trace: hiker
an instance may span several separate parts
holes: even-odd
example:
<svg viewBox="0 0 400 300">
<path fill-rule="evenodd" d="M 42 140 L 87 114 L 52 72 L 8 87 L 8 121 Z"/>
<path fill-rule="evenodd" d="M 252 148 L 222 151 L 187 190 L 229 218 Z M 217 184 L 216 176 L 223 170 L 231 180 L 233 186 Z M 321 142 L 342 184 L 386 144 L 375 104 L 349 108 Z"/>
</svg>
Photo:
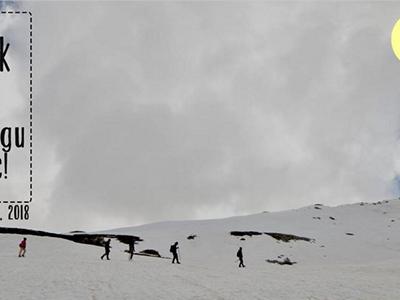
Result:
<svg viewBox="0 0 400 300">
<path fill-rule="evenodd" d="M 237 257 L 238 257 L 240 263 L 239 264 L 239 268 L 241 267 L 245 267 L 244 263 L 243 262 L 243 258 L 242 247 L 240 247 L 237 253 Z"/>
<path fill-rule="evenodd" d="M 25 236 L 21 242 L 20 241 L 19 248 L 19 253 L 18 257 L 23 257 L 25 256 L 26 248 L 26 242 L 27 238 Z"/>
<path fill-rule="evenodd" d="M 128 252 L 130 255 L 129 260 L 132 260 L 135 250 L 134 244 L 135 244 L 134 240 L 131 240 L 129 244 L 129 248 Z"/>
<path fill-rule="evenodd" d="M 105 252 L 101 257 L 102 261 L 104 257 L 106 257 L 108 261 L 109 260 L 111 259 L 109 258 L 110 250 L 111 246 L 110 245 L 111 239 L 109 239 L 105 242 L 104 246 L 105 250 Z"/>
<path fill-rule="evenodd" d="M 176 263 L 175 262 L 176 260 L 177 264 L 180 264 L 178 256 L 178 251 L 179 247 L 178 246 L 178 242 L 175 242 L 172 246 L 171 244 L 170 251 L 173 255 L 172 264 Z"/>
</svg>

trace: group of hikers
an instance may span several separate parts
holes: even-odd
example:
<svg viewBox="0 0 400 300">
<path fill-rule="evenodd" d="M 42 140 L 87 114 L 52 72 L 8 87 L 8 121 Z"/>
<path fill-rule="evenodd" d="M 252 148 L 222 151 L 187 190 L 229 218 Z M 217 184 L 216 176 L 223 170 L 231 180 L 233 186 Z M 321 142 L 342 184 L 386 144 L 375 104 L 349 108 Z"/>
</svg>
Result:
<svg viewBox="0 0 400 300">
<path fill-rule="evenodd" d="M 104 245 L 105 251 L 105 252 L 101 257 L 100 256 L 101 260 L 103 260 L 105 256 L 107 260 L 110 260 L 109 256 L 111 247 L 110 245 L 111 241 L 111 239 L 107 239 L 109 240 L 106 240 Z M 128 251 L 129 255 L 129 260 L 132 260 L 135 250 L 134 244 L 136 243 L 134 241 L 130 241 L 129 243 L 129 247 Z"/>
<path fill-rule="evenodd" d="M 175 242 L 174 244 L 170 246 L 170 252 L 171 252 L 173 256 L 172 263 L 173 265 L 175 263 L 180 264 L 178 252 L 179 251 L 178 242 Z M 103 255 L 100 257 L 102 261 L 103 260 L 105 256 L 107 260 L 110 260 L 109 256 L 111 247 L 110 245 L 111 241 L 111 239 L 109 239 L 105 241 L 104 246 L 105 251 Z M 129 253 L 129 260 L 132 260 L 135 251 L 135 247 L 134 246 L 135 242 L 130 240 L 129 244 L 129 248 L 127 252 Z"/>
<path fill-rule="evenodd" d="M 170 252 L 171 252 L 173 256 L 172 260 L 172 264 L 176 264 L 174 263 L 180 264 L 179 257 L 179 249 L 178 242 L 176 242 L 170 246 Z M 105 257 L 108 260 L 110 260 L 109 254 L 110 256 L 111 243 L 111 239 L 109 239 L 105 241 L 104 246 L 105 251 L 103 255 L 100 257 L 102 261 Z M 19 252 L 18 257 L 25 257 L 26 247 L 27 238 L 25 236 L 21 242 L 20 241 L 19 248 Z M 239 268 L 243 267 L 244 268 L 245 266 L 243 260 L 243 254 L 242 247 L 240 247 L 237 252 L 237 257 L 239 261 Z M 129 260 L 132 260 L 135 251 L 135 247 L 134 246 L 135 242 L 134 241 L 130 241 L 129 243 L 129 247 L 128 251 L 129 255 Z"/>
<path fill-rule="evenodd" d="M 173 256 L 172 260 L 172 264 L 176 264 L 174 263 L 180 264 L 179 257 L 179 249 L 178 242 L 176 242 L 170 246 L 170 252 L 171 252 Z M 104 243 L 105 252 L 101 257 L 102 261 L 105 256 L 108 260 L 110 260 L 109 256 L 111 247 L 110 245 L 111 239 L 109 239 Z M 237 256 L 239 263 L 239 268 L 243 267 L 244 268 L 245 267 L 243 259 L 243 254 L 242 247 L 239 247 L 238 251 L 237 252 Z M 134 253 L 135 250 L 134 245 L 134 241 L 133 241 L 129 243 L 129 248 L 128 252 L 130 255 L 129 260 L 132 260 Z"/>
</svg>

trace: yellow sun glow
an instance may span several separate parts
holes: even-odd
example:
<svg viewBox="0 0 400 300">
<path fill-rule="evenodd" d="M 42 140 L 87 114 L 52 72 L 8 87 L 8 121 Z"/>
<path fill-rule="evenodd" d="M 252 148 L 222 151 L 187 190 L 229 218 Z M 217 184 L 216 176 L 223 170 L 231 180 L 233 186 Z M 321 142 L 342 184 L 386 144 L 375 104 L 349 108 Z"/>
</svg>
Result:
<svg viewBox="0 0 400 300">
<path fill-rule="evenodd" d="M 396 56 L 400 61 L 400 19 L 399 19 L 394 26 L 392 31 L 391 40 L 392 48 Z"/>
</svg>

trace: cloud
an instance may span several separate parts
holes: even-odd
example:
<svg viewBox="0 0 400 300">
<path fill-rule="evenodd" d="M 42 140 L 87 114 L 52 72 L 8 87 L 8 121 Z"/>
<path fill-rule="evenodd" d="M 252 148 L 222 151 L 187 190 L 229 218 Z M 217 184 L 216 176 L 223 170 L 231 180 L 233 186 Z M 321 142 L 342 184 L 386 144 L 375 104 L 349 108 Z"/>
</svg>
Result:
<svg viewBox="0 0 400 300">
<path fill-rule="evenodd" d="M 35 139 L 41 156 L 35 176 L 43 176 L 43 199 L 37 200 L 48 208 L 42 226 L 66 229 L 81 227 L 92 229 L 170 219 L 215 217 L 297 207 L 316 202 L 336 204 L 394 197 L 398 165 L 400 94 L 398 83 L 400 66 L 390 49 L 390 30 L 396 19 L 397 3 L 324 3 L 255 3 L 83 3 L 46 3 L 31 4 L 35 19 L 36 92 L 35 97 Z"/>
</svg>

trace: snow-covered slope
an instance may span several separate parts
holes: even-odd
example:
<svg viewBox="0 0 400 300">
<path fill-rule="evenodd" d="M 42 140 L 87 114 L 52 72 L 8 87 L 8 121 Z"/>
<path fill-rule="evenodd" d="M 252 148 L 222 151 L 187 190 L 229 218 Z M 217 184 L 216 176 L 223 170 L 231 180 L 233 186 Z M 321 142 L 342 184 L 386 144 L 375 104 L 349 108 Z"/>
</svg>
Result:
<svg viewBox="0 0 400 300">
<path fill-rule="evenodd" d="M 102 248 L 79 244 L 59 239 L 28 236 L 28 252 L 25 258 L 16 258 L 17 248 L 21 235 L 0 235 L 0 299 L 364 299 L 398 299 L 400 295 L 399 283 L 400 273 L 400 200 L 392 200 L 371 204 L 355 204 L 336 207 L 310 206 L 296 210 L 274 213 L 267 213 L 216 220 L 165 222 L 134 227 L 109 230 L 108 233 L 131 234 L 139 236 L 145 240 L 138 245 L 136 250 L 155 249 L 165 256 L 170 256 L 169 247 L 172 242 L 179 241 L 182 265 L 172 265 L 169 260 L 136 256 L 133 262 L 128 261 L 127 254 L 123 252 L 127 245 L 112 241 L 111 261 L 101 261 Z M 264 234 L 245 238 L 232 236 L 231 231 L 277 232 L 311 238 L 314 242 L 300 241 L 282 242 Z M 265 259 L 276 259 L 278 255 L 283 255 L 298 263 L 292 266 L 284 266 L 267 263 Z M 239 246 L 243 247 L 246 269 L 238 269 L 235 255 Z M 193 241 L 186 238 L 191 234 L 198 235 Z"/>
<path fill-rule="evenodd" d="M 302 264 L 325 263 L 353 263 L 385 260 L 399 258 L 400 250 L 400 200 L 392 200 L 373 203 L 361 203 L 336 207 L 330 207 L 315 205 L 295 210 L 273 213 L 264 212 L 259 214 L 215 220 L 166 222 L 113 230 L 107 232 L 123 234 L 134 234 L 143 238 L 144 242 L 140 243 L 139 248 L 153 248 L 159 250 L 163 254 L 168 254 L 169 246 L 175 240 L 180 242 L 182 255 L 191 261 L 202 261 L 205 255 L 212 264 L 217 262 L 231 264 L 238 246 L 243 247 L 246 258 L 250 265 L 258 265 L 267 258 L 273 258 L 279 255 L 286 255 Z M 313 243 L 302 241 L 280 242 L 267 235 L 262 235 L 249 237 L 245 236 L 245 240 L 230 235 L 230 231 L 243 231 L 274 232 L 297 235 L 314 239 Z M 193 234 L 198 236 L 193 240 L 187 240 L 187 236 Z"/>
</svg>

